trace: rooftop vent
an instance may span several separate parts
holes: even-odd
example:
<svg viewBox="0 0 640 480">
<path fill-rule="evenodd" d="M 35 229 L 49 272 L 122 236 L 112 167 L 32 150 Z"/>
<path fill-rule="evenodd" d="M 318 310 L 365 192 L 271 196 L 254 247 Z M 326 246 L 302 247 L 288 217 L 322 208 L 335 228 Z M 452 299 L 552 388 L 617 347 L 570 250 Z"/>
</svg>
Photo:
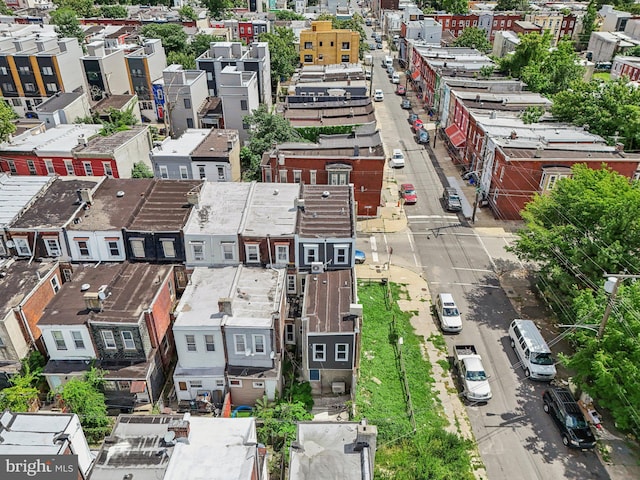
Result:
<svg viewBox="0 0 640 480">
<path fill-rule="evenodd" d="M 328 191 L 323 191 L 322 193 L 322 197 L 324 198 L 328 198 L 330 196 L 330 192 Z"/>
</svg>

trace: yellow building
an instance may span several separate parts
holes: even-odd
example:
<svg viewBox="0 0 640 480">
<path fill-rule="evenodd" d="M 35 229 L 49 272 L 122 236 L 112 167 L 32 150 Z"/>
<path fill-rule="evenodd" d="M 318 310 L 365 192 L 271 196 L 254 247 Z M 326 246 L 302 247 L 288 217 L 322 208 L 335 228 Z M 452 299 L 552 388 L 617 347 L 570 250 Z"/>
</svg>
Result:
<svg viewBox="0 0 640 480">
<path fill-rule="evenodd" d="M 333 30 L 331 21 L 313 21 L 310 30 L 303 30 L 300 34 L 300 62 L 305 65 L 324 65 L 344 63 L 358 63 L 359 59 L 359 53 L 360 33 L 345 29 Z"/>
</svg>

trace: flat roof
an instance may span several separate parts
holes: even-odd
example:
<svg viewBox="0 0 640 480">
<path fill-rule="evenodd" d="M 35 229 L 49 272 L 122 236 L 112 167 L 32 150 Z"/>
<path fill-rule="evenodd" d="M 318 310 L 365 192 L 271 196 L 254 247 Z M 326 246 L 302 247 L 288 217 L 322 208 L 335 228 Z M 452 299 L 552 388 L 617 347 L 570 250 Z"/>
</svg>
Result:
<svg viewBox="0 0 640 480">
<path fill-rule="evenodd" d="M 124 263 L 106 263 L 98 265 L 89 264 L 83 265 L 73 264 L 72 280 L 66 283 L 46 307 L 38 325 L 70 325 L 83 324 L 88 321 L 114 323 L 138 323 L 140 316 L 151 304 L 158 291 L 159 285 L 172 270 L 172 265 L 122 262 Z M 104 290 L 107 296 L 102 305 L 102 311 L 87 311 L 83 295 L 87 292 L 97 292 L 103 286 L 107 286 Z M 80 289 L 85 284 L 91 285 L 86 292 Z"/>
<path fill-rule="evenodd" d="M 305 315 L 309 318 L 308 323 L 309 332 L 316 333 L 353 333 L 355 321 L 343 321 L 344 317 L 350 315 L 350 306 L 353 302 L 352 291 L 352 278 L 350 269 L 343 270 L 331 271 L 316 275 L 308 275 L 306 284 L 305 299 L 306 308 Z"/>
<path fill-rule="evenodd" d="M 78 218 L 82 220 L 76 224 L 72 222 L 67 226 L 67 230 L 120 230 L 130 221 L 132 216 L 142 203 L 153 184 L 153 179 L 119 179 L 107 177 L 93 195 L 93 201 L 90 209 L 82 210 Z"/>
<path fill-rule="evenodd" d="M 75 213 L 81 206 L 77 193 L 77 189 L 86 188 L 93 189 L 103 179 L 99 177 L 71 177 L 63 176 L 56 179 L 23 214 L 9 224 L 8 228 L 25 229 L 37 229 L 60 228 L 70 221 Z"/>
<path fill-rule="evenodd" d="M 144 203 L 131 222 L 125 227 L 130 231 L 181 231 L 189 215 L 192 206 L 187 202 L 187 193 L 198 189 L 204 182 L 200 180 L 166 180 L 155 180 L 152 189 L 147 195 Z"/>
<path fill-rule="evenodd" d="M 2 150 L 6 152 L 30 152 L 37 150 L 39 155 L 44 155 L 57 153 L 64 154 L 69 154 L 74 147 L 80 144 L 79 138 L 83 136 L 88 139 L 98 134 L 103 125 L 85 124 L 62 124 L 52 128 L 48 129 L 40 133 L 27 132 L 14 138 L 9 142 L 2 143 Z"/>
<path fill-rule="evenodd" d="M 96 154 L 110 154 L 137 136 L 148 132 L 148 126 L 130 126 L 127 130 L 116 132 L 108 136 L 97 136 L 89 140 L 86 145 L 81 145 L 75 148 L 75 153 L 80 154 L 85 154 L 89 155 Z"/>
<path fill-rule="evenodd" d="M 31 176 L 13 176 L 9 174 L 0 173 L 0 205 L 3 205 L 0 209 L 0 228 L 8 225 L 21 211 L 27 207 L 46 186 L 54 180 L 54 177 Z"/>
<path fill-rule="evenodd" d="M 22 454 L 31 454 L 54 455 L 64 453 L 60 451 L 69 447 L 65 442 L 56 441 L 56 437 L 65 432 L 76 415 L 60 413 L 14 413 L 6 410 L 0 414 L 0 433 L 1 443 L 0 450 L 3 455 Z"/>
<path fill-rule="evenodd" d="M 152 155 L 157 156 L 169 157 L 170 156 L 184 156 L 188 155 L 198 147 L 206 138 L 210 134 L 210 129 L 188 129 L 179 137 L 174 139 L 170 137 L 167 137 L 160 146 L 153 147 Z"/>
<path fill-rule="evenodd" d="M 75 92 L 58 92 L 53 96 L 48 99 L 36 107 L 35 108 L 36 112 L 41 113 L 52 113 L 66 107 L 73 102 L 82 96 L 83 94 Z"/>
<path fill-rule="evenodd" d="M 184 233 L 191 235 L 203 234 L 220 235 L 235 235 L 239 233 L 247 201 L 252 187 L 252 183 L 232 182 L 205 182 L 200 192 L 200 197 L 198 205 L 194 206 L 184 227 Z"/>
<path fill-rule="evenodd" d="M 325 238 L 329 237 L 340 238 L 351 238 L 355 236 L 351 187 L 347 185 L 342 186 L 334 185 L 303 185 L 302 197 L 304 202 L 304 211 L 301 210 L 298 216 L 298 226 L 297 231 L 300 237 L 311 238 Z"/>
<path fill-rule="evenodd" d="M 231 140 L 233 146 L 238 140 L 238 130 L 224 129 L 212 129 L 202 142 L 193 149 L 191 153 L 191 157 L 229 157 L 229 151 L 231 150 L 228 145 Z"/>
<path fill-rule="evenodd" d="M 259 183 L 253 182 L 252 189 L 246 205 L 244 218 L 241 228 L 241 232 L 245 237 L 257 236 L 257 237 L 294 235 L 296 231 L 296 222 L 298 214 L 298 210 L 295 204 L 295 199 L 299 198 L 301 187 L 296 183 Z"/>
<path fill-rule="evenodd" d="M 100 114 L 107 113 L 112 107 L 119 110 L 131 102 L 135 95 L 123 94 L 115 95 L 111 95 L 103 98 L 93 105 L 92 109 Z"/>
<path fill-rule="evenodd" d="M 640 158 L 640 154 L 626 153 L 626 151 L 622 157 L 614 148 L 601 145 L 596 146 L 575 144 L 565 145 L 555 145 L 539 149 L 531 145 L 524 145 L 519 148 L 517 146 L 511 147 L 505 145 L 504 142 L 499 142 L 505 154 L 509 157 L 510 161 L 527 160 L 537 160 L 541 161 L 558 160 L 576 160 L 582 162 L 594 162 L 598 164 L 611 161 L 637 163 Z"/>
</svg>

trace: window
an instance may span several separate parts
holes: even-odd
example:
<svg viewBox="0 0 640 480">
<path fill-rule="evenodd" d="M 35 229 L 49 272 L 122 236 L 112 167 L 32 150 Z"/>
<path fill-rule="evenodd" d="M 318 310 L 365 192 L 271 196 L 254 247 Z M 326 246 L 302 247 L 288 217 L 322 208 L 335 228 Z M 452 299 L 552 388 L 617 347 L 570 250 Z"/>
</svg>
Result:
<svg viewBox="0 0 640 480">
<path fill-rule="evenodd" d="M 13 85 L 14 84 L 7 83 L 3 83 L 2 86 L 2 90 L 5 92 L 13 92 L 15 89 Z M 21 102 L 20 103 L 21 105 Z M 14 104 L 15 106 L 15 103 Z"/>
<path fill-rule="evenodd" d="M 256 381 L 258 382 L 252 382 L 252 384 L 253 388 L 258 389 L 264 389 L 265 385 L 265 383 L 261 381 Z"/>
<path fill-rule="evenodd" d="M 85 349 L 85 345 L 84 341 L 82 337 L 82 333 L 79 331 L 72 331 L 71 334 L 72 338 L 74 342 L 75 348 L 80 350 Z"/>
<path fill-rule="evenodd" d="M 278 244 L 276 246 L 276 263 L 281 264 L 287 264 L 289 261 L 289 245 L 285 244 L 282 245 Z"/>
<path fill-rule="evenodd" d="M 104 174 L 108 176 L 113 176 L 113 171 L 110 162 L 103 162 L 103 164 Z"/>
<path fill-rule="evenodd" d="M 134 350 L 136 349 L 132 331 L 122 331 L 121 334 L 122 339 L 124 344 L 124 348 L 127 350 Z"/>
<path fill-rule="evenodd" d="M 143 258 L 145 255 L 145 251 L 144 240 L 142 239 L 130 239 L 130 244 L 132 251 L 132 255 L 137 258 Z"/>
<path fill-rule="evenodd" d="M 17 172 L 17 170 L 15 166 L 15 162 L 13 160 L 9 160 L 7 161 L 9 168 L 10 172 L 14 174 L 18 173 Z"/>
<path fill-rule="evenodd" d="M 88 257 L 90 256 L 90 252 L 88 244 L 89 243 L 85 240 L 75 240 L 78 250 L 80 256 L 83 257 Z"/>
<path fill-rule="evenodd" d="M 60 284 L 57 277 L 55 276 L 51 278 L 50 283 L 54 292 L 54 294 L 57 293 L 60 289 Z"/>
<path fill-rule="evenodd" d="M 313 353 L 313 360 L 316 361 L 321 362 L 326 360 L 326 344 L 314 344 L 312 345 Z"/>
<path fill-rule="evenodd" d="M 220 387 L 220 388 L 224 387 L 224 380 L 216 380 L 216 387 Z"/>
<path fill-rule="evenodd" d="M 0 74 L 6 76 L 8 73 L 8 71 L 6 67 L 0 67 Z"/>
<path fill-rule="evenodd" d="M 176 256 L 174 241 L 173 239 L 161 239 L 161 242 L 165 258 L 175 258 Z"/>
<path fill-rule="evenodd" d="M 242 388 L 242 381 L 240 380 L 230 380 L 229 383 L 230 387 L 235 387 Z"/>
<path fill-rule="evenodd" d="M 74 169 L 72 160 L 64 160 L 64 163 L 66 170 L 67 175 L 75 175 L 75 171 Z"/>
<path fill-rule="evenodd" d="M 221 246 L 223 258 L 223 260 L 227 261 L 231 261 L 235 259 L 234 256 L 234 243 L 222 243 Z"/>
<path fill-rule="evenodd" d="M 167 166 L 162 165 L 159 167 L 160 173 L 160 177 L 163 179 L 168 179 L 169 177 L 168 170 Z"/>
<path fill-rule="evenodd" d="M 336 344 L 335 355 L 335 361 L 346 361 L 348 360 L 349 352 L 349 344 Z"/>
<path fill-rule="evenodd" d="M 235 354 L 240 355 L 244 355 L 246 350 L 246 342 L 245 335 L 243 334 L 234 334 L 234 336 Z"/>
<path fill-rule="evenodd" d="M 342 55 L 341 58 L 341 62 L 345 63 L 349 63 L 350 61 L 350 56 L 348 55 Z"/>
<path fill-rule="evenodd" d="M 318 261 L 318 246 L 316 245 L 303 245 L 304 257 L 304 261 L 309 264 L 310 263 Z"/>
<path fill-rule="evenodd" d="M 53 165 L 53 161 L 50 159 L 45 159 L 44 161 L 48 176 L 49 175 L 53 175 L 55 174 L 55 170 Z"/>
<path fill-rule="evenodd" d="M 313 43 L 311 42 L 305 42 L 304 44 L 304 48 L 307 49 L 312 49 L 313 47 Z"/>
<path fill-rule="evenodd" d="M 187 389 L 187 387 L 186 382 L 181 381 L 179 382 L 178 383 L 180 392 L 181 391 L 186 391 Z"/>
<path fill-rule="evenodd" d="M 218 180 L 224 180 L 226 179 L 224 167 L 220 166 L 218 166 L 217 169 L 218 176 Z"/>
<path fill-rule="evenodd" d="M 244 34 L 245 33 L 244 28 L 245 27 L 240 27 L 240 34 Z"/>
<path fill-rule="evenodd" d="M 117 383 L 119 391 L 126 391 L 130 390 L 131 386 L 131 382 L 129 381 L 118 381 Z"/>
<path fill-rule="evenodd" d="M 264 169 L 265 183 L 270 183 L 273 181 L 272 178 L 272 174 L 271 167 L 265 167 Z"/>
<path fill-rule="evenodd" d="M 287 293 L 290 294 L 295 294 L 297 290 L 296 287 L 296 275 L 291 274 L 293 275 L 287 275 Z"/>
<path fill-rule="evenodd" d="M 6 255 L 7 253 L 5 246 L 1 238 L 0 239 L 0 255 Z M 633 178 L 636 179 L 637 181 L 637 178 Z"/>
<path fill-rule="evenodd" d="M 188 128 L 194 128 L 194 123 L 193 118 L 186 118 L 187 129 Z"/>
<path fill-rule="evenodd" d="M 329 171 L 328 180 L 329 180 L 328 185 L 348 185 L 349 181 L 349 171 Z"/>
<path fill-rule="evenodd" d="M 14 238 L 13 240 L 19 256 L 30 256 L 31 254 L 31 250 L 26 238 Z"/>
<path fill-rule="evenodd" d="M 342 42 L 342 50 L 349 50 L 350 48 L 350 43 L 348 42 Z"/>
<path fill-rule="evenodd" d="M 286 324 L 285 327 L 285 343 L 288 344 L 295 344 L 295 325 L 293 324 Z"/>
<path fill-rule="evenodd" d="M 316 369 L 310 369 L 309 372 L 309 380 L 312 381 L 320 381 L 320 370 Z"/>
<path fill-rule="evenodd" d="M 49 76 L 53 75 L 53 71 L 52 67 L 44 66 L 46 67 L 42 67 L 42 74 L 45 75 Z"/>
<path fill-rule="evenodd" d="M 310 183 L 311 185 L 315 185 L 317 180 L 317 171 L 315 170 L 311 170 L 310 173 Z"/>
<path fill-rule="evenodd" d="M 253 335 L 253 337 L 254 353 L 259 354 L 264 354 L 265 352 L 265 336 L 263 335 Z"/>
<path fill-rule="evenodd" d="M 25 82 L 24 87 L 25 92 L 35 92 L 35 85 L 32 83 L 26 83 Z"/>
<path fill-rule="evenodd" d="M 187 347 L 187 351 L 197 351 L 197 349 L 195 339 L 195 335 L 185 335 L 185 338 Z"/>
<path fill-rule="evenodd" d="M 215 351 L 214 335 L 206 335 L 204 336 L 205 340 L 206 351 L 210 351 L 211 352 Z"/>
<path fill-rule="evenodd" d="M 184 98 L 183 100 L 184 104 L 184 108 L 186 109 L 190 109 L 191 107 L 191 99 L 189 98 Z"/>
<path fill-rule="evenodd" d="M 288 179 L 287 178 L 287 170 L 285 169 L 279 171 L 279 179 L 280 183 L 287 183 Z"/>
<path fill-rule="evenodd" d="M 260 259 L 259 254 L 259 248 L 258 244 L 246 244 L 245 247 L 246 259 L 247 263 L 259 263 Z"/>
<path fill-rule="evenodd" d="M 199 177 L 201 179 L 206 179 L 206 173 L 205 166 L 202 165 L 198 165 Z"/>
<path fill-rule="evenodd" d="M 294 183 L 300 183 L 301 181 L 301 174 L 302 174 L 301 170 L 293 170 L 293 179 Z"/>
<path fill-rule="evenodd" d="M 196 261 L 200 261 L 204 260 L 204 246 L 203 242 L 191 242 L 190 244 L 192 249 L 193 259 Z"/>
<path fill-rule="evenodd" d="M 247 104 L 247 100 L 241 99 L 240 102 L 240 107 L 242 111 L 246 111 L 248 108 Z"/>
<path fill-rule="evenodd" d="M 53 257 L 57 257 L 61 255 L 61 251 L 59 243 L 57 238 L 45 238 L 44 242 L 48 255 L 49 256 Z"/>
<path fill-rule="evenodd" d="M 27 164 L 30 175 L 37 175 L 37 172 L 35 164 L 33 160 L 27 160 Z"/>
<path fill-rule="evenodd" d="M 332 40 L 330 43 L 331 48 L 332 47 L 334 47 L 334 43 Z"/>
<path fill-rule="evenodd" d="M 114 335 L 112 331 L 108 330 L 101 330 L 101 335 L 106 349 L 114 350 L 117 348 Z"/>
<path fill-rule="evenodd" d="M 53 93 L 58 91 L 58 88 L 56 83 L 47 83 L 46 86 L 46 90 Z"/>
<path fill-rule="evenodd" d="M 83 166 L 85 171 L 85 174 L 88 176 L 93 176 L 93 170 L 91 162 L 83 162 Z"/>
<path fill-rule="evenodd" d="M 207 72 L 207 81 L 213 81 L 213 73 L 211 72 Z"/>
<path fill-rule="evenodd" d="M 180 166 L 180 178 L 183 179 L 188 179 L 188 170 L 186 166 Z"/>
<path fill-rule="evenodd" d="M 202 388 L 202 381 L 200 380 L 192 380 L 189 382 L 191 388 Z"/>
<path fill-rule="evenodd" d="M 305 54 L 304 57 L 304 62 L 307 63 L 312 63 L 313 61 L 313 55 Z"/>
<path fill-rule="evenodd" d="M 67 349 L 63 336 L 62 331 L 52 331 L 52 336 L 54 340 L 55 344 L 57 350 L 62 351 L 67 350 Z"/>
<path fill-rule="evenodd" d="M 111 257 L 118 257 L 120 256 L 119 243 L 117 240 L 108 240 L 106 241 L 108 250 Z"/>
<path fill-rule="evenodd" d="M 20 66 L 19 69 L 19 73 L 22 75 L 29 75 L 31 72 L 28 66 Z"/>
<path fill-rule="evenodd" d="M 349 245 L 334 245 L 334 262 L 337 264 L 344 264 L 348 263 L 348 259 Z"/>
</svg>

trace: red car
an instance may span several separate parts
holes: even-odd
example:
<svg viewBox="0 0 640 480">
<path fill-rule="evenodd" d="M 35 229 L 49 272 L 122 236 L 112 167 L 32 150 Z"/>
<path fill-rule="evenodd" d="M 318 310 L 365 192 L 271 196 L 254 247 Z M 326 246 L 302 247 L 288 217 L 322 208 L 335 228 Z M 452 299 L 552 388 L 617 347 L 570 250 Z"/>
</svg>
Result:
<svg viewBox="0 0 640 480">
<path fill-rule="evenodd" d="M 405 95 L 406 93 L 406 89 L 404 86 L 400 85 L 398 85 L 398 86 L 395 93 L 398 95 Z"/>
<path fill-rule="evenodd" d="M 400 189 L 400 195 L 403 200 L 405 204 L 416 204 L 417 200 L 417 195 L 414 185 L 409 183 L 401 184 Z"/>
<path fill-rule="evenodd" d="M 422 128 L 424 127 L 424 122 L 420 119 L 418 118 L 413 122 L 412 127 L 413 131 L 416 132 Z"/>
</svg>

